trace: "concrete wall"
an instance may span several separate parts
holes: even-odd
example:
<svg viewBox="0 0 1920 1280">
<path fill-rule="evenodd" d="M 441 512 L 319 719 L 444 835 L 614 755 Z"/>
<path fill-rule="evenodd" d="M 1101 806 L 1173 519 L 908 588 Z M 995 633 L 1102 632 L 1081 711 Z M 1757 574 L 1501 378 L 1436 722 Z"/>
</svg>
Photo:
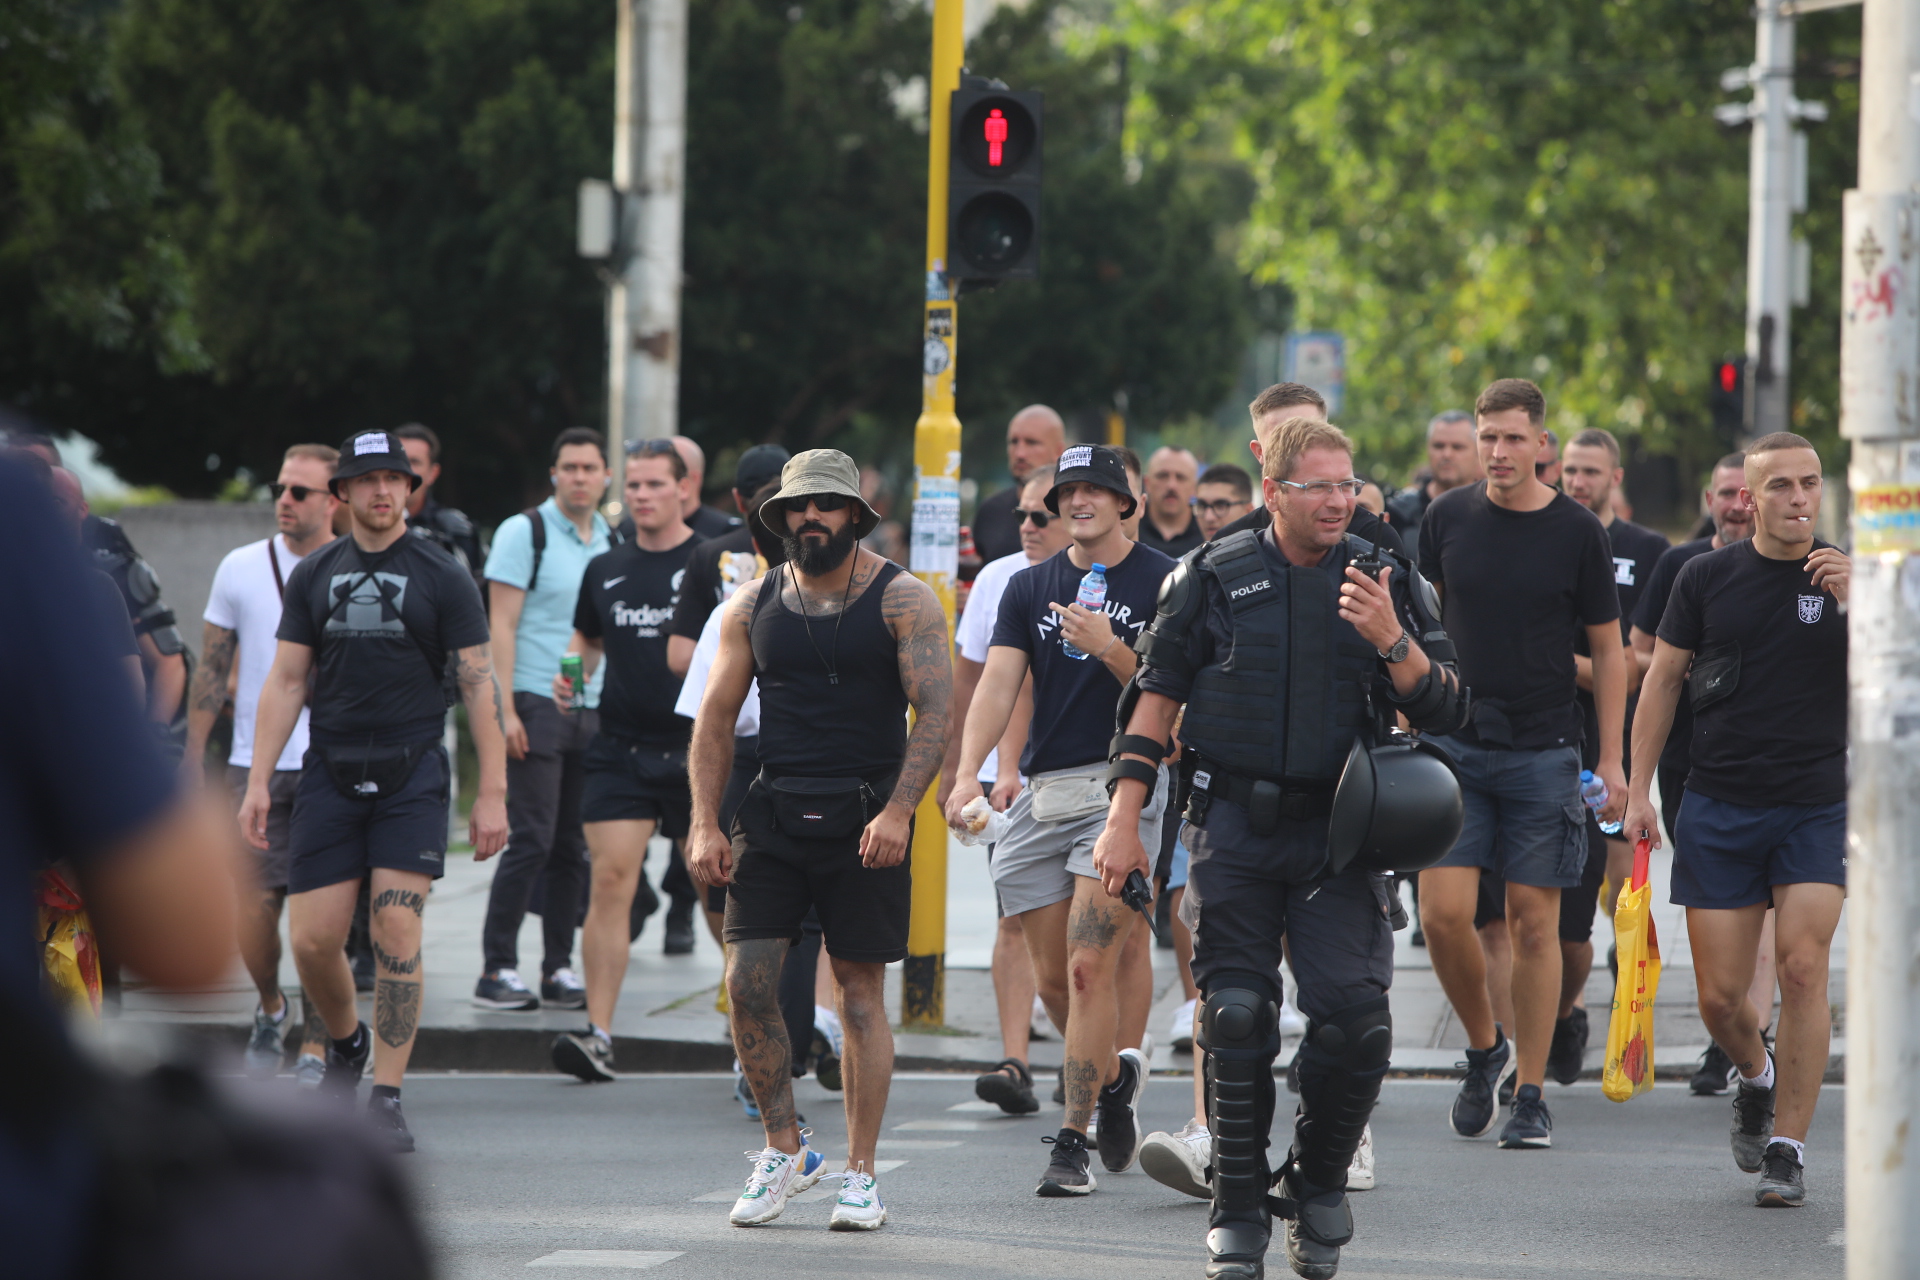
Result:
<svg viewBox="0 0 1920 1280">
<path fill-rule="evenodd" d="M 203 632 L 203 614 L 215 571 L 226 554 L 236 547 L 270 536 L 277 528 L 270 504 L 221 503 L 206 501 L 177 501 L 169 504 L 127 507 L 113 517 L 125 528 L 135 547 L 154 569 L 165 599 L 177 614 L 183 639 L 198 656 Z"/>
</svg>

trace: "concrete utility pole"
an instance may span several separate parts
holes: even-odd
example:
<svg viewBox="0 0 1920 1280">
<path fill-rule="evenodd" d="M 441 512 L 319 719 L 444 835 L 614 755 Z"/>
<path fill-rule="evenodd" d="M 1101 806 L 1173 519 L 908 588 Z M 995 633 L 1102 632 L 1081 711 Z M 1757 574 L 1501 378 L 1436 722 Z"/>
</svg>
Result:
<svg viewBox="0 0 1920 1280">
<path fill-rule="evenodd" d="M 1796 304 L 1796 269 L 1807 249 L 1792 236 L 1792 215 L 1804 211 L 1806 202 L 1806 140 L 1797 123 L 1826 119 L 1826 105 L 1795 100 L 1792 83 L 1796 6 L 1787 0 L 1761 0 L 1757 5 L 1756 57 L 1751 66 L 1726 72 L 1721 86 L 1729 92 L 1751 87 L 1752 102 L 1722 105 L 1714 114 L 1725 125 L 1751 124 L 1749 228 L 1746 329 L 1746 430 L 1752 437 L 1790 429 L 1789 363 L 1791 307 Z"/>
<path fill-rule="evenodd" d="M 617 0 L 616 92 L 613 184 L 618 194 L 618 247 L 624 252 L 608 295 L 608 437 L 615 458 L 623 441 L 670 435 L 677 431 L 677 414 L 686 106 L 687 0 Z"/>
<path fill-rule="evenodd" d="M 929 163 L 923 351 L 923 408 L 915 428 L 916 485 L 911 528 L 911 571 L 932 587 L 942 602 L 951 635 L 957 575 L 961 426 L 955 411 L 955 357 L 957 346 L 957 306 L 947 275 L 947 255 L 951 95 L 957 89 L 964 56 L 964 0 L 935 0 L 929 90 Z M 948 829 L 937 799 L 938 784 L 930 787 L 918 810 L 911 853 L 913 872 L 909 951 L 903 970 L 903 1022 L 909 1026 L 938 1027 L 944 1024 L 944 971 Z"/>
<path fill-rule="evenodd" d="M 1863 23 L 1858 188 L 1846 194 L 1843 240 L 1841 430 L 1852 443 L 1854 570 L 1849 609 L 1852 771 L 1849 813 L 1849 857 L 1846 1145 L 1847 1275 L 1853 1280 L 1916 1275 L 1920 1264 L 1920 1013 L 1920 7 L 1911 0 L 1866 0 Z"/>
</svg>

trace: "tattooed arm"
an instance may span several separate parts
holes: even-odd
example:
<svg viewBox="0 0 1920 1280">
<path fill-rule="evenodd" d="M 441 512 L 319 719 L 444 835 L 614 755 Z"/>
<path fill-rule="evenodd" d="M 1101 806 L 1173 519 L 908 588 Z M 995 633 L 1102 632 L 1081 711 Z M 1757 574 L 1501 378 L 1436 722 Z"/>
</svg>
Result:
<svg viewBox="0 0 1920 1280">
<path fill-rule="evenodd" d="M 315 652 L 310 646 L 280 639 L 271 669 L 263 686 L 256 713 L 254 746 L 247 791 L 238 816 L 242 835 L 254 848 L 267 849 L 266 821 L 270 806 L 269 781 L 279 758 L 294 729 L 307 696 L 309 676 Z"/>
<path fill-rule="evenodd" d="M 455 650 L 454 669 L 468 713 L 468 722 L 478 758 L 480 775 L 478 793 L 470 815 L 470 838 L 478 861 L 494 855 L 505 846 L 508 835 L 506 808 L 506 750 L 503 720 L 503 700 L 488 644 Z"/>
<path fill-rule="evenodd" d="M 735 726 L 753 679 L 754 668 L 749 629 L 756 599 L 769 582 L 764 578 L 743 585 L 724 605 L 718 647 L 692 731 L 689 760 L 692 812 L 688 869 L 694 881 L 708 886 L 729 883 L 731 867 L 729 835 L 719 827 L 718 813 L 733 760 Z"/>
<path fill-rule="evenodd" d="M 186 743 L 181 763 L 183 774 L 194 783 L 201 781 L 208 738 L 228 695 L 229 676 L 235 662 L 238 632 L 207 622 L 204 626 L 202 657 L 192 680 L 188 710 Z"/>
<path fill-rule="evenodd" d="M 861 858 L 868 867 L 895 866 L 905 858 L 913 812 L 938 774 L 947 747 L 952 689 L 951 640 L 944 612 L 932 590 L 917 579 L 899 573 L 887 583 L 882 602 L 882 615 L 896 639 L 900 680 L 914 711 L 914 722 L 907 741 L 902 769 L 890 801 L 862 833 Z"/>
</svg>

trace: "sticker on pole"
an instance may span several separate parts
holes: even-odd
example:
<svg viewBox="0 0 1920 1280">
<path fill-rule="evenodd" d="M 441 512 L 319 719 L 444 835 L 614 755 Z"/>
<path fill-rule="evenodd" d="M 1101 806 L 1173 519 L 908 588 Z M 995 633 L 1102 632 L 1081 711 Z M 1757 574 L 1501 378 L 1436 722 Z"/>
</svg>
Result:
<svg viewBox="0 0 1920 1280">
<path fill-rule="evenodd" d="M 1857 554 L 1872 555 L 1888 552 L 1920 552 L 1920 485 L 1904 484 L 1867 487 L 1856 491 L 1853 521 L 1854 546 Z"/>
<path fill-rule="evenodd" d="M 958 477 L 920 475 L 917 481 L 910 535 L 910 569 L 916 576 L 944 575 L 950 583 L 957 575 L 960 498 Z"/>
</svg>

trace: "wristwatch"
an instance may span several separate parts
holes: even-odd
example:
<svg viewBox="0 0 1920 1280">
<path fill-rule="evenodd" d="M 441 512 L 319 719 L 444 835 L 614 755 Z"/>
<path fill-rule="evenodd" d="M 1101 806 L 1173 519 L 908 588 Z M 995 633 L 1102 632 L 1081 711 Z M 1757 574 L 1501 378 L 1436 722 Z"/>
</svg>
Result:
<svg viewBox="0 0 1920 1280">
<path fill-rule="evenodd" d="M 1411 644 L 1410 638 L 1403 628 L 1398 640 L 1389 648 L 1385 650 L 1376 650 L 1379 656 L 1390 664 L 1396 664 L 1405 660 L 1409 656 Z"/>
</svg>

